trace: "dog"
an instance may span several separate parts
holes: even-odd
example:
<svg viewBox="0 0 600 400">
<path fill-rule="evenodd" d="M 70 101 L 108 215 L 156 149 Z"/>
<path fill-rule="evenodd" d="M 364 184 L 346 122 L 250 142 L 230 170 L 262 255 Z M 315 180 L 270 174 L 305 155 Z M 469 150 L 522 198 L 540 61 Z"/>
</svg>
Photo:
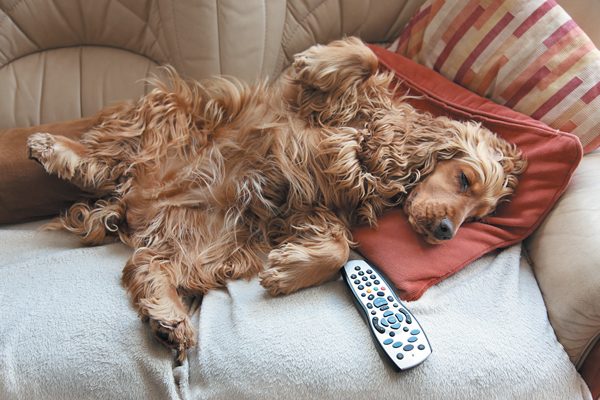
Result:
<svg viewBox="0 0 600 400">
<path fill-rule="evenodd" d="M 379 71 L 377 57 L 358 38 L 347 38 L 325 45 L 316 45 L 295 56 L 293 63 L 277 80 L 249 86 L 236 80 L 219 77 L 199 82 L 184 81 L 170 68 L 170 83 L 155 82 L 156 88 L 136 102 L 123 103 L 98 113 L 94 127 L 75 140 L 40 132 L 28 137 L 29 155 L 47 170 L 93 194 L 97 201 L 79 201 L 50 225 L 50 229 L 65 229 L 79 235 L 85 244 L 99 244 L 113 236 L 135 249 L 124 268 L 122 280 L 140 314 L 160 341 L 176 351 L 180 362 L 197 342 L 182 296 L 199 295 L 224 285 L 228 279 L 249 278 L 258 274 L 262 286 L 272 295 L 286 294 L 330 280 L 338 274 L 354 245 L 350 228 L 360 224 L 375 225 L 378 216 L 391 207 L 403 207 L 412 227 L 431 245 L 451 239 L 463 222 L 484 217 L 493 212 L 498 203 L 513 193 L 527 162 L 519 150 L 477 123 L 456 121 L 417 111 L 395 92 L 392 73 Z"/>
</svg>

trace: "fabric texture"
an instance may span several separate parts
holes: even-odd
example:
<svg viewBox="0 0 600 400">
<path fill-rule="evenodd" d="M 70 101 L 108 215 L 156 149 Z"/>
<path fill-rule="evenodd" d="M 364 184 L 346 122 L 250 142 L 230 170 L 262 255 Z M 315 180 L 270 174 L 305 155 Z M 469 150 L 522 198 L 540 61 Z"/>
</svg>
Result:
<svg viewBox="0 0 600 400">
<path fill-rule="evenodd" d="M 427 292 L 419 301 L 407 304 L 426 331 L 434 352 L 423 364 L 410 371 L 396 373 L 379 357 L 366 325 L 341 279 L 287 296 L 271 298 L 256 280 L 229 282 L 225 288 L 210 291 L 192 317 L 199 333 L 199 346 L 189 353 L 189 362 L 174 368 L 174 355 L 157 342 L 136 314 L 120 281 L 121 271 L 132 250 L 121 244 L 82 248 L 76 237 L 65 232 L 39 232 L 40 222 L 0 227 L 0 314 L 6 323 L 0 324 L 0 398 L 4 400 L 42 399 L 313 399 L 317 398 L 350 399 L 372 398 L 374 393 L 396 397 L 400 392 L 412 399 L 448 398 L 453 399 L 590 399 L 587 388 L 554 335 L 536 280 L 518 245 L 503 252 L 489 255 Z"/>
<path fill-rule="evenodd" d="M 476 120 L 508 141 L 517 144 L 528 160 L 528 168 L 519 178 L 519 184 L 515 193 L 508 202 L 501 203 L 493 216 L 489 216 L 482 221 L 463 225 L 452 240 L 438 245 L 427 245 L 411 228 L 401 210 L 395 210 L 381 217 L 377 228 L 360 227 L 353 230 L 354 237 L 359 243 L 360 252 L 384 271 L 401 291 L 403 298 L 413 300 L 422 295 L 425 290 L 487 252 L 519 242 L 529 236 L 541 222 L 566 188 L 582 156 L 581 145 L 574 135 L 558 132 L 533 119 L 487 100 L 453 83 L 431 70 L 395 53 L 373 46 L 374 50 L 383 66 L 395 72 L 398 80 L 402 85 L 398 92 L 408 91 L 411 95 L 420 97 L 410 100 L 416 108 L 438 115 L 444 115 L 461 120 Z"/>
<path fill-rule="evenodd" d="M 116 244 L 94 247 L 82 247 L 75 236 L 64 232 L 39 232 L 40 222 L 0 227 L 0 321 L 0 400 L 40 399 L 82 400 L 93 399 L 146 399 L 151 400 L 178 399 L 177 387 L 173 372 L 173 356 L 168 350 L 156 342 L 146 325 L 142 323 L 120 283 L 121 271 L 131 252 L 125 245 Z"/>
<path fill-rule="evenodd" d="M 85 196 L 84 192 L 72 184 L 46 173 L 43 167 L 33 160 L 29 159 L 26 143 L 28 136 L 37 132 L 48 132 L 73 138 L 78 136 L 93 124 L 93 118 L 42 125 L 37 127 L 0 130 L 0 195 L 0 224 L 13 223 L 54 215 L 74 201 Z"/>
<path fill-rule="evenodd" d="M 554 128 L 578 135 L 587 153 L 600 145 L 600 51 L 564 10 L 554 0 L 506 0 L 494 1 L 462 0 L 458 1 L 428 0 L 416 13 L 390 49 L 431 68 L 472 91 L 544 122 Z"/>
<path fill-rule="evenodd" d="M 409 371 L 395 373 L 379 356 L 366 325 L 343 282 L 339 280 L 287 296 L 270 298 L 256 280 L 230 282 L 225 289 L 212 291 L 204 298 L 197 323 L 199 330 L 199 347 L 192 352 L 188 363 L 175 371 L 180 376 L 190 376 L 180 387 L 183 399 L 370 399 L 380 397 L 415 399 L 533 399 L 590 399 L 589 392 L 555 337 L 546 315 L 544 303 L 529 265 L 520 255 L 520 245 L 515 245 L 505 251 L 486 256 L 459 273 L 431 289 L 420 299 L 406 304 L 422 325 L 431 343 L 433 353 L 423 364 Z"/>
</svg>

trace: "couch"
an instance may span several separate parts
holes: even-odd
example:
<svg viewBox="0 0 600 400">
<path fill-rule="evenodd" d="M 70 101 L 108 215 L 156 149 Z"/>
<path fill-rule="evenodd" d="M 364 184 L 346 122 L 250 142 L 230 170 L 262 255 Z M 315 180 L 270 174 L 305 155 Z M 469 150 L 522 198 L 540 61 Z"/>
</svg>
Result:
<svg viewBox="0 0 600 400">
<path fill-rule="evenodd" d="M 368 397 L 396 376 L 380 365 L 371 345 L 365 357 L 366 372 L 386 378 L 358 380 L 368 386 L 348 386 L 349 379 L 331 380 L 329 349 L 339 358 L 338 376 L 361 370 L 347 365 L 356 359 L 342 354 L 345 350 L 320 339 L 325 335 L 337 337 L 330 324 L 316 325 L 318 332 L 298 332 L 293 328 L 278 330 L 281 322 L 265 317 L 269 313 L 313 323 L 310 309 L 323 314 L 334 308 L 354 316 L 352 306 L 340 280 L 285 299 L 274 300 L 261 296 L 256 281 L 234 283 L 205 297 L 202 305 L 193 304 L 195 322 L 201 325 L 223 326 L 223 330 L 201 333 L 198 353 L 182 366 L 174 365 L 172 355 L 154 341 L 131 307 L 119 282 L 119 271 L 130 250 L 117 243 L 88 249 L 69 236 L 38 231 L 41 221 L 0 226 L 0 305 L 2 326 L 0 332 L 0 398 L 312 398 L 317 389 L 330 398 Z M 248 81 L 277 76 L 294 54 L 316 43 L 324 43 L 345 35 L 356 35 L 368 42 L 384 43 L 393 40 L 423 1 L 297 0 L 282 2 L 259 1 L 149 0 L 1 0 L 0 13 L 0 129 L 41 124 L 84 117 L 115 101 L 139 97 L 150 88 L 145 81 L 162 64 L 169 63 L 187 78 L 199 79 L 217 74 L 233 75 Z M 493 281 L 492 271 L 501 271 L 505 258 L 521 258 L 520 278 L 532 280 L 536 290 L 522 292 L 543 307 L 535 311 L 544 319 L 546 314 L 559 344 L 527 342 L 541 354 L 550 345 L 560 349 L 559 357 L 572 362 L 558 378 L 569 377 L 563 384 L 579 391 L 582 399 L 590 396 L 575 370 L 579 371 L 598 397 L 600 371 L 600 253 L 597 246 L 600 235 L 600 151 L 584 156 L 570 187 L 542 225 L 522 246 L 482 258 L 461 275 L 449 279 L 413 309 L 430 324 L 443 320 L 444 309 L 429 315 L 439 299 L 462 281 L 477 282 L 477 273 Z M 472 380 L 440 382 L 440 387 L 455 388 L 466 398 L 479 398 L 478 386 L 487 387 L 494 381 L 507 387 L 516 377 L 493 369 L 493 359 L 458 368 Z M 600 5 L 564 1 L 566 9 L 592 34 L 598 35 L 588 7 L 600 14 Z M 274 359 L 287 359 L 286 341 L 295 344 L 296 357 L 308 356 L 297 365 L 270 370 L 264 366 Z M 326 317 L 364 335 L 350 341 L 360 347 L 369 338 L 358 316 L 351 322 L 338 320 L 340 314 L 332 313 Z M 459 398 L 458 393 L 435 391 L 430 380 L 432 392 L 446 398 Z M 418 383 L 425 369 L 406 375 Z M 241 355 L 230 362 L 218 358 L 230 353 Z M 269 371 L 270 378 L 259 377 L 261 369 Z M 457 314 L 447 313 L 448 327 Z M 259 347 L 251 337 L 264 337 Z M 250 386 L 239 382 L 254 382 L 267 386 Z M 235 317 L 248 325 L 231 324 Z M 417 390 L 416 398 L 430 398 Z M 505 398 L 519 398 L 517 390 Z M 229 334 L 244 325 L 248 330 Z M 291 384 L 294 395 L 285 394 Z M 540 324 L 540 331 L 551 326 Z"/>
</svg>

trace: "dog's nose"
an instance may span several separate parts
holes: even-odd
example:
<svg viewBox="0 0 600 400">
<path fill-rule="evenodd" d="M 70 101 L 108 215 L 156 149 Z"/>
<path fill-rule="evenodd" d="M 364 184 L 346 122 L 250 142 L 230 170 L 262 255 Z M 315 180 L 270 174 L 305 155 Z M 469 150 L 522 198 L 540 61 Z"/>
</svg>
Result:
<svg viewBox="0 0 600 400">
<path fill-rule="evenodd" d="M 436 239 L 441 240 L 448 240 L 452 238 L 454 229 L 452 222 L 448 218 L 444 218 L 435 229 L 433 233 Z"/>
</svg>

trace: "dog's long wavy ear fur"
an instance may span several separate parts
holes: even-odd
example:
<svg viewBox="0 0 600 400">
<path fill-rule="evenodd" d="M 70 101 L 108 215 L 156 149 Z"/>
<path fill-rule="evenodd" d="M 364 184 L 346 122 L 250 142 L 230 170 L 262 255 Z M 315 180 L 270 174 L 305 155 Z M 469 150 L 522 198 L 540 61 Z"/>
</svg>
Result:
<svg viewBox="0 0 600 400">
<path fill-rule="evenodd" d="M 518 176 L 522 174 L 527 168 L 527 160 L 520 150 L 515 145 L 494 138 L 496 143 L 492 144 L 497 151 L 495 156 L 502 166 L 506 176 L 506 192 L 502 197 L 512 194 L 516 189 L 518 182 Z"/>
<path fill-rule="evenodd" d="M 382 107 L 388 108 L 392 94 L 388 90 L 392 76 L 391 74 L 376 74 L 378 67 L 378 60 L 374 53 L 359 39 L 351 37 L 333 42 L 326 46 L 314 46 L 295 56 L 290 72 L 290 78 L 298 87 L 297 94 L 294 100 L 296 111 L 315 125 L 346 125 L 354 121 L 366 104 L 373 106 L 380 103 Z"/>
</svg>

